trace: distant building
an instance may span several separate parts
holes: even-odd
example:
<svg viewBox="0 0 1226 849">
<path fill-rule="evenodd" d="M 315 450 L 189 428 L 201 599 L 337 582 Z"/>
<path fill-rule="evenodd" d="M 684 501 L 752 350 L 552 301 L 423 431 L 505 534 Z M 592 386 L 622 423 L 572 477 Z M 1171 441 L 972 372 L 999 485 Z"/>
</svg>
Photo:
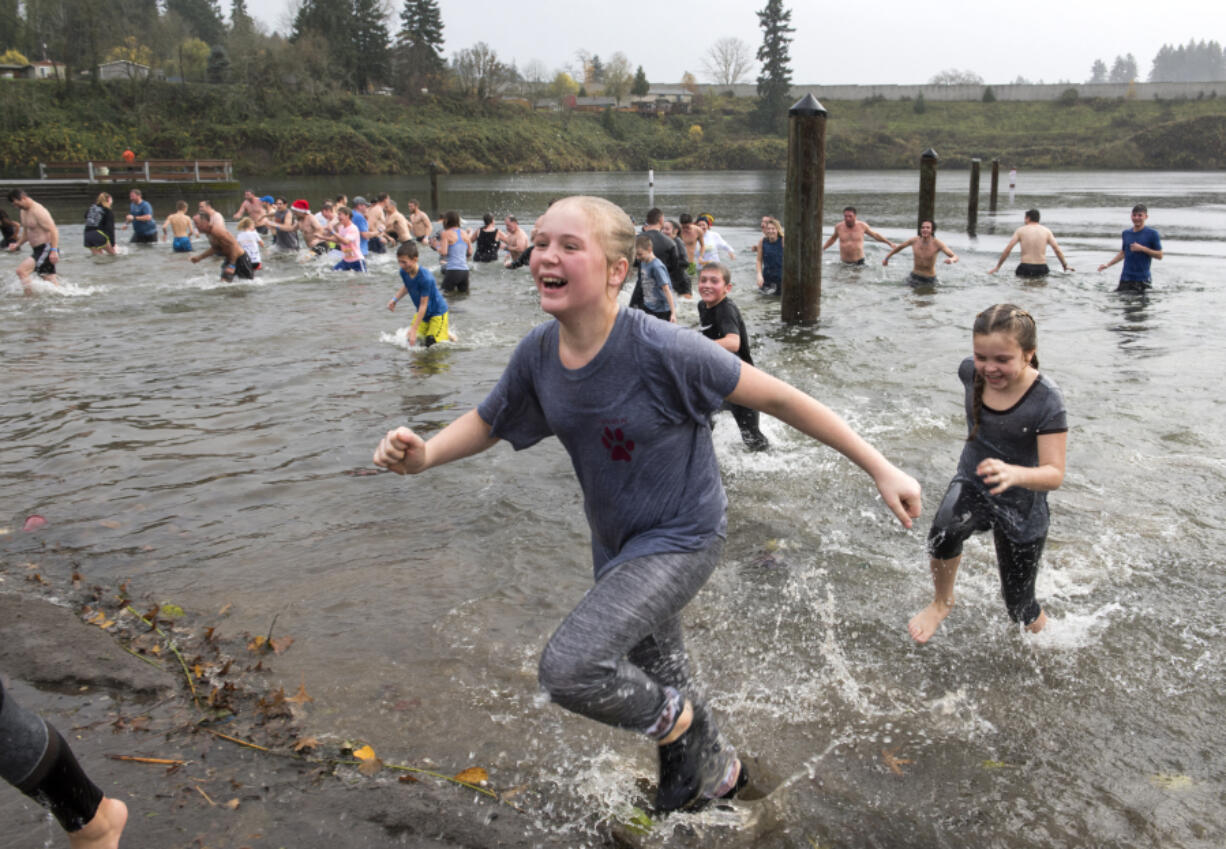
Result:
<svg viewBox="0 0 1226 849">
<path fill-rule="evenodd" d="M 151 70 L 149 66 L 127 60 L 116 60 L 102 63 L 98 67 L 98 80 L 129 79 L 146 79 L 150 74 Z"/>
<path fill-rule="evenodd" d="M 66 72 L 66 64 L 48 60 L 40 60 L 34 62 L 29 66 L 30 70 L 30 77 L 36 79 L 64 79 Z"/>
<path fill-rule="evenodd" d="M 646 95 L 631 98 L 631 105 L 642 114 L 682 114 L 689 113 L 692 108 L 694 96 L 690 90 L 684 87 L 660 86 L 652 86 Z"/>
<path fill-rule="evenodd" d="M 27 69 L 32 67 L 28 65 L 8 64 L 0 64 L 0 79 L 14 79 L 25 78 L 27 75 Z"/>
<path fill-rule="evenodd" d="M 599 112 L 609 108 L 618 109 L 618 104 L 614 97 L 579 97 L 572 95 L 567 97 L 565 102 L 567 107 L 575 111 L 588 112 Z"/>
</svg>

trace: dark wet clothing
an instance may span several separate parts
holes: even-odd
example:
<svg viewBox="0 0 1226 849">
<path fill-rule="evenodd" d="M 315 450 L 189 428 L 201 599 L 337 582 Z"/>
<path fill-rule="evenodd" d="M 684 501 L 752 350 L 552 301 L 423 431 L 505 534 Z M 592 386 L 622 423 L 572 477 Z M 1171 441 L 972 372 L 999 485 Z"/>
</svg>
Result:
<svg viewBox="0 0 1226 849">
<path fill-rule="evenodd" d="M 1050 272 L 1049 266 L 1045 263 L 1020 263 L 1017 267 L 1015 272 L 1016 276 L 1027 278 L 1035 278 L 1048 275 Z"/>
</svg>

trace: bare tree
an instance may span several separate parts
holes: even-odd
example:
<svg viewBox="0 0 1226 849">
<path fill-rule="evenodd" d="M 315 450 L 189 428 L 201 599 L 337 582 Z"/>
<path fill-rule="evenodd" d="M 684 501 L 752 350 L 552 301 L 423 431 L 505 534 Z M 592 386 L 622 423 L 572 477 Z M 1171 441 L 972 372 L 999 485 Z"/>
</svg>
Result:
<svg viewBox="0 0 1226 849">
<path fill-rule="evenodd" d="M 613 97 L 619 106 L 623 98 L 628 94 L 633 81 L 634 75 L 627 57 L 622 52 L 615 52 L 604 69 L 604 91 L 607 96 Z"/>
<path fill-rule="evenodd" d="M 511 78 L 511 68 L 498 60 L 496 52 L 484 42 L 478 42 L 472 47 L 459 51 L 452 63 L 453 74 L 462 94 L 482 100 L 487 100 L 496 97 L 504 86 Z"/>
<path fill-rule="evenodd" d="M 952 68 L 934 75 L 929 81 L 929 85 L 959 85 L 963 84 L 976 85 L 983 85 L 984 81 L 982 77 L 969 70 L 964 71 Z"/>
<path fill-rule="evenodd" d="M 703 58 L 703 69 L 708 77 L 714 84 L 722 86 L 731 86 L 742 82 L 752 71 L 754 63 L 752 50 L 748 44 L 737 38 L 730 37 L 720 39 L 711 46 Z"/>
</svg>

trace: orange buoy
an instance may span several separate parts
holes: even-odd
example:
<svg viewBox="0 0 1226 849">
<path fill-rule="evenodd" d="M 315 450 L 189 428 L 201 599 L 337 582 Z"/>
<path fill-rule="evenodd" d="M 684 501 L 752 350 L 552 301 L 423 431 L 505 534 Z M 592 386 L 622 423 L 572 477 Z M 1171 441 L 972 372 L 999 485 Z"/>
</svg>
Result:
<svg viewBox="0 0 1226 849">
<path fill-rule="evenodd" d="M 122 154 L 122 159 L 128 163 L 132 163 L 135 159 L 135 155 L 133 151 L 127 148 Z"/>
</svg>

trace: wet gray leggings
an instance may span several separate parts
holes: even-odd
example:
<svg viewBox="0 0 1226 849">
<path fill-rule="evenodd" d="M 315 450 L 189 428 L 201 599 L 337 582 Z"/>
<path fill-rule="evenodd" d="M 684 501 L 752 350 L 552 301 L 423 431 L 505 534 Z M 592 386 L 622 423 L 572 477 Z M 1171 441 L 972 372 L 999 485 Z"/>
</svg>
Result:
<svg viewBox="0 0 1226 849">
<path fill-rule="evenodd" d="M 545 648 L 539 664 L 539 681 L 555 703 L 603 723 L 661 738 L 670 731 L 685 697 L 699 709 L 703 702 L 690 686 L 688 661 L 682 636 L 680 612 L 710 577 L 722 554 L 723 540 L 718 540 L 702 551 L 650 555 L 626 561 L 602 576 L 553 634 Z"/>
<path fill-rule="evenodd" d="M 93 818 L 103 797 L 102 792 L 85 776 L 67 744 L 56 730 L 37 715 L 19 705 L 4 689 L 0 681 L 0 777 L 51 811 L 66 831 L 78 831 Z"/>
</svg>

